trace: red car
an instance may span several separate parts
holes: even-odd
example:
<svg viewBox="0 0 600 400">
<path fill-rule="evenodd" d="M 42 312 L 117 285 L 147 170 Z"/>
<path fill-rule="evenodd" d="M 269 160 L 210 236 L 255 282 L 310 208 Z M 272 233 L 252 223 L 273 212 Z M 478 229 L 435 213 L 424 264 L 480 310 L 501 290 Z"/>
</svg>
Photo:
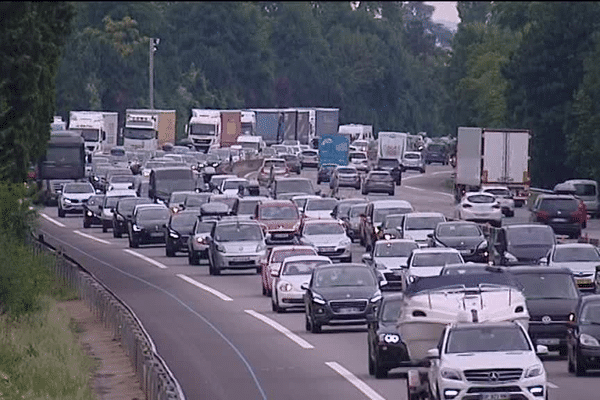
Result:
<svg viewBox="0 0 600 400">
<path fill-rule="evenodd" d="M 293 256 L 317 255 L 317 252 L 315 248 L 311 246 L 301 245 L 293 245 L 291 246 L 279 246 L 271 248 L 267 253 L 266 262 L 261 266 L 262 284 L 262 293 L 266 296 L 271 296 L 273 279 L 272 271 L 277 271 L 278 273 L 285 258 Z"/>
<path fill-rule="evenodd" d="M 262 227 L 265 232 L 269 234 L 266 240 L 267 244 L 293 244 L 297 243 L 297 238 L 299 231 L 301 221 L 299 212 L 295 203 L 290 200 L 266 200 L 257 205 L 256 212 L 254 217 Z"/>
</svg>

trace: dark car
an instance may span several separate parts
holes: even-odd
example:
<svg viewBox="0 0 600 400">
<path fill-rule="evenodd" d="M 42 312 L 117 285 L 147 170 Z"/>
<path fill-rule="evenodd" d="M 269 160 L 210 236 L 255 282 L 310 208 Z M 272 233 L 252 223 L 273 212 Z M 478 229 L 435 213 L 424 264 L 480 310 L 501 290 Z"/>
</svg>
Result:
<svg viewBox="0 0 600 400">
<path fill-rule="evenodd" d="M 398 318 L 401 310 L 403 294 L 392 294 L 384 297 L 378 310 L 376 319 L 368 324 L 368 358 L 369 374 L 374 376 L 379 379 L 387 377 L 388 370 L 399 367 L 405 362 L 409 362 L 410 359 L 406 345 L 401 340 L 397 327 Z"/>
<path fill-rule="evenodd" d="M 112 225 L 114 238 L 121 238 L 124 233 L 128 234 L 128 224 L 131 219 L 133 211 L 136 205 L 141 204 L 153 204 L 153 201 L 148 198 L 132 197 L 130 198 L 123 198 L 119 199 L 115 207 L 115 211 L 113 215 Z"/>
<path fill-rule="evenodd" d="M 237 199 L 232 207 L 231 214 L 239 217 L 250 218 L 248 219 L 254 218 L 257 205 L 264 201 L 270 200 L 264 196 L 249 196 Z"/>
<path fill-rule="evenodd" d="M 174 257 L 177 252 L 188 252 L 188 241 L 193 233 L 194 224 L 198 218 L 199 214 L 199 210 L 193 210 L 189 211 L 184 211 L 171 215 L 168 222 L 165 227 L 165 241 L 166 257 Z"/>
<path fill-rule="evenodd" d="M 560 267 L 520 266 L 508 269 L 522 287 L 530 317 L 529 326 L 529 334 L 533 342 L 537 345 L 545 345 L 551 350 L 558 350 L 564 356 L 567 350 L 567 330 L 570 313 L 574 310 L 579 297 L 579 292 L 573 276 L 569 269 Z"/>
<path fill-rule="evenodd" d="M 579 376 L 585 375 L 588 369 L 600 369 L 600 295 L 588 295 L 580 298 L 575 308 L 574 312 L 570 317 L 569 326 L 567 335 L 568 357 L 568 371 Z"/>
<path fill-rule="evenodd" d="M 514 224 L 492 229 L 489 241 L 490 258 L 495 265 L 534 265 L 539 264 L 540 260 L 547 255 L 549 251 L 556 243 L 556 238 L 553 231 L 549 226 L 541 224 Z"/>
<path fill-rule="evenodd" d="M 306 290 L 304 297 L 306 319 L 305 324 L 306 330 L 315 333 L 320 333 L 322 325 L 359 325 L 374 321 L 382 296 L 379 286 L 379 280 L 373 268 L 360 264 L 341 263 L 341 264 L 322 266 L 313 270 L 310 281 L 301 286 Z"/>
<path fill-rule="evenodd" d="M 319 195 L 321 190 L 315 190 L 311 180 L 307 178 L 295 177 L 297 178 L 285 177 L 275 177 L 271 186 L 271 194 L 274 199 L 290 199 L 294 196 L 299 195 Z"/>
<path fill-rule="evenodd" d="M 450 247 L 459 250 L 464 260 L 467 261 L 487 263 L 489 254 L 488 251 L 488 243 L 479 225 L 473 222 L 462 221 L 447 222 L 439 223 L 431 236 L 430 244 L 434 247 Z"/>
<path fill-rule="evenodd" d="M 102 203 L 104 196 L 103 194 L 99 195 L 92 195 L 88 200 L 83 206 L 84 210 L 83 215 L 83 227 L 88 228 L 93 225 L 101 225 L 102 223 L 100 217 L 101 211 L 100 207 Z"/>
<path fill-rule="evenodd" d="M 130 221 L 128 225 L 129 243 L 129 247 L 136 248 L 141 244 L 153 243 L 157 243 L 161 244 L 165 243 L 164 225 L 166 225 L 169 219 L 171 214 L 168 208 L 163 205 L 158 204 L 156 205 L 139 205 L 135 207 Z"/>
<path fill-rule="evenodd" d="M 337 204 L 330 215 L 335 219 L 339 219 L 343 221 L 347 220 L 349 218 L 349 214 L 351 207 L 357 204 L 366 204 L 367 200 L 360 198 L 349 198 L 345 199 L 341 199 Z"/>
<path fill-rule="evenodd" d="M 323 182 L 330 182 L 331 177 L 337 165 L 333 164 L 324 164 L 319 167 L 317 175 L 317 184 L 319 184 Z"/>
<path fill-rule="evenodd" d="M 399 238 L 403 238 L 402 227 L 404 223 L 404 218 L 406 214 L 391 214 L 385 216 L 384 221 L 380 228 L 377 232 L 377 240 L 387 240 Z"/>
<path fill-rule="evenodd" d="M 401 170 L 402 168 L 398 159 L 392 158 L 379 158 L 377 162 L 376 169 L 389 172 L 397 186 L 401 184 L 401 176 L 402 174 Z"/>
<path fill-rule="evenodd" d="M 285 160 L 290 172 L 295 172 L 296 174 L 300 174 L 301 172 L 301 164 L 299 159 L 297 155 L 293 154 L 284 154 L 280 157 Z"/>
<path fill-rule="evenodd" d="M 381 170 L 375 170 L 377 171 L 372 171 L 367 174 L 362 185 L 362 194 L 367 195 L 372 192 L 379 193 L 387 193 L 392 196 L 395 194 L 395 187 L 394 180 L 392 176 L 389 172 Z"/>
<path fill-rule="evenodd" d="M 355 167 L 351 166 L 338 166 L 333 172 L 330 178 L 330 188 L 334 190 L 341 187 L 352 187 L 358 190 L 361 188 L 361 179 L 358 171 Z"/>
<path fill-rule="evenodd" d="M 447 148 L 445 144 L 439 143 L 432 143 L 427 145 L 423 152 L 424 158 L 426 164 L 439 163 L 443 165 L 447 165 L 449 160 Z"/>
<path fill-rule="evenodd" d="M 574 197 L 569 195 L 542 194 L 538 196 L 532 208 L 531 221 L 546 224 L 552 227 L 555 233 L 567 235 L 571 238 L 577 238 L 581 235 L 581 231 L 585 222 L 587 221 L 587 213 L 579 206 L 581 202 Z"/>
</svg>

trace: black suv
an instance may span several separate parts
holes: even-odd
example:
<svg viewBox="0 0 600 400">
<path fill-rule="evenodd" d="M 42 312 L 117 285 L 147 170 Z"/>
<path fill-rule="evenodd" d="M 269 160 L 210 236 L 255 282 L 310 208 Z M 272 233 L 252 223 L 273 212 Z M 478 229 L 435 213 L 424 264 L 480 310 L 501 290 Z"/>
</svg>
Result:
<svg viewBox="0 0 600 400">
<path fill-rule="evenodd" d="M 115 211 L 113 214 L 112 225 L 114 238 L 121 238 L 123 234 L 128 234 L 128 224 L 132 216 L 133 211 L 136 205 L 141 204 L 153 204 L 152 200 L 148 198 L 132 197 L 119 199 L 115 207 Z"/>
<path fill-rule="evenodd" d="M 539 264 L 541 259 L 546 256 L 549 251 L 556 243 L 556 238 L 551 227 L 541 224 L 535 224 L 517 224 L 509 225 L 499 228 L 492 228 L 490 232 L 489 242 L 489 257 L 494 265 L 534 265 Z"/>
<path fill-rule="evenodd" d="M 552 227 L 556 234 L 565 234 L 572 238 L 579 238 L 584 224 L 587 220 L 587 212 L 581 205 L 579 200 L 570 195 L 543 194 L 538 196 L 532 208 L 531 221 L 546 224 Z"/>
<path fill-rule="evenodd" d="M 391 175 L 396 185 L 401 185 L 401 173 L 402 167 L 398 159 L 392 158 L 378 158 L 377 165 L 375 169 L 380 170 L 388 171 Z"/>
</svg>

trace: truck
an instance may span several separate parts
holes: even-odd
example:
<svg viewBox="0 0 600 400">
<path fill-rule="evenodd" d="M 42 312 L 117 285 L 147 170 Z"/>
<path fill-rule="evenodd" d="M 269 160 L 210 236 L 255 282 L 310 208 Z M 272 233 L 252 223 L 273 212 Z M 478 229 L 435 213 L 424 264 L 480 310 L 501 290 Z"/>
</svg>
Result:
<svg viewBox="0 0 600 400">
<path fill-rule="evenodd" d="M 314 111 L 309 109 L 305 109 L 299 108 L 296 115 L 296 140 L 298 140 L 300 144 L 304 145 L 308 145 L 311 139 L 314 135 Z M 312 119 L 310 118 L 312 113 Z"/>
<path fill-rule="evenodd" d="M 237 144 L 237 139 L 241 134 L 241 111 L 235 111 L 229 110 L 227 111 L 223 110 L 220 114 L 221 118 L 221 124 L 220 147 L 228 147 Z"/>
<path fill-rule="evenodd" d="M 67 130 L 53 131 L 51 135 L 44 154 L 38 161 L 36 174 L 38 187 L 42 192 L 42 197 L 46 206 L 56 202 L 61 190 L 63 184 L 84 179 L 85 175 L 86 154 L 84 144 L 84 139 L 80 134 Z"/>
<path fill-rule="evenodd" d="M 255 133 L 255 129 L 256 121 L 255 112 L 251 110 L 241 110 L 241 135 L 248 135 L 253 136 Z"/>
<path fill-rule="evenodd" d="M 529 143 L 531 132 L 525 129 L 498 129 L 467 127 L 458 127 L 456 159 L 455 196 L 458 202 L 466 191 L 479 190 L 484 185 L 500 185 L 508 187 L 513 195 L 515 206 L 519 207 L 523 205 L 528 198 L 530 184 L 529 161 Z"/>
<path fill-rule="evenodd" d="M 192 115 L 188 124 L 185 129 L 189 139 L 193 144 L 197 151 L 207 152 L 213 146 L 219 145 L 221 141 L 221 110 L 209 109 L 192 109 Z"/>
<path fill-rule="evenodd" d="M 387 159 L 397 159 L 400 164 L 402 164 L 403 155 L 406 150 L 406 146 L 408 134 L 400 132 L 379 132 L 378 137 L 378 150 L 377 157 Z"/>
<path fill-rule="evenodd" d="M 69 130 L 79 132 L 84 139 L 86 152 L 91 153 L 107 152 L 117 144 L 118 112 L 84 111 L 71 111 L 69 119 Z"/>
<path fill-rule="evenodd" d="M 67 130 L 67 126 L 65 122 L 63 120 L 61 116 L 53 116 L 53 121 L 51 125 L 51 131 L 62 131 Z"/>
<path fill-rule="evenodd" d="M 281 115 L 281 111 L 278 109 L 254 109 L 256 120 L 256 135 L 262 137 L 266 145 L 279 144 L 283 139 L 280 133 Z"/>
<path fill-rule="evenodd" d="M 346 133 L 351 135 L 351 141 L 360 140 L 365 140 L 369 141 L 372 139 L 373 133 L 372 135 L 373 130 L 372 125 L 352 124 L 347 124 L 343 125 L 340 125 L 338 131 L 340 133 Z"/>
<path fill-rule="evenodd" d="M 175 140 L 176 124 L 176 110 L 170 110 L 130 109 L 126 110 L 125 127 L 123 131 L 124 143 L 124 148 L 131 151 L 140 150 L 145 150 L 153 153 L 167 143 L 174 144 Z"/>
<path fill-rule="evenodd" d="M 334 135 L 338 133 L 339 127 L 339 109 L 335 108 L 315 108 L 315 137 L 318 138 L 324 137 L 326 135 Z"/>
<path fill-rule="evenodd" d="M 327 133 L 319 137 L 319 166 L 321 167 L 325 164 L 348 165 L 348 159 L 350 143 L 350 139 L 349 135 L 343 135 Z"/>
</svg>

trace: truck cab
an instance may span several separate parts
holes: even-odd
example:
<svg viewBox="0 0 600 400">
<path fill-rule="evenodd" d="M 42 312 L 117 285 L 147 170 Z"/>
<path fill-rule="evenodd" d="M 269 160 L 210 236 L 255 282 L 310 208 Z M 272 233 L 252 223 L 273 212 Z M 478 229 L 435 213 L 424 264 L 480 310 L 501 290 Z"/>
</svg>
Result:
<svg viewBox="0 0 600 400">
<path fill-rule="evenodd" d="M 206 152 L 211 146 L 220 144 L 221 124 L 221 115 L 220 110 L 200 109 L 192 109 L 192 114 L 189 123 L 186 127 L 186 131 L 196 150 Z"/>
</svg>

